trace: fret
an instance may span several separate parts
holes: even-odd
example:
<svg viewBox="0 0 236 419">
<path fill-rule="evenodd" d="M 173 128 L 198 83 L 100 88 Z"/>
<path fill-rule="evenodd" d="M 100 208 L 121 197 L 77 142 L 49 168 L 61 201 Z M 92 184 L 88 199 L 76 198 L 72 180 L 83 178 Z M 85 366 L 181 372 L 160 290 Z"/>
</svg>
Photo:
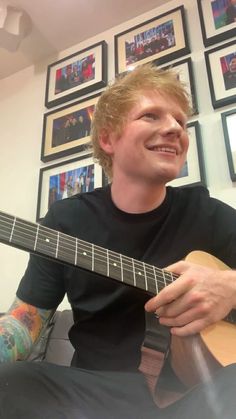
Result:
<svg viewBox="0 0 236 419">
<path fill-rule="evenodd" d="M 135 268 L 134 264 L 134 260 L 132 257 L 132 268 L 134 283 L 135 288 L 137 286 L 136 281 Z"/>
<path fill-rule="evenodd" d="M 159 284 L 161 284 L 155 267 L 123 255 L 95 245 L 35 223 L 25 221 L 0 212 L 0 241 L 8 243 L 10 241 L 13 246 L 26 250 L 31 251 L 43 256 L 46 256 L 53 260 L 57 259 L 62 262 L 104 275 L 106 277 L 110 277 L 121 282 L 149 292 L 154 295 L 158 293 L 161 288 Z M 163 275 L 164 280 L 162 289 L 167 283 L 167 279 L 171 276 L 171 282 L 175 277 L 170 273 L 159 270 Z"/>
<path fill-rule="evenodd" d="M 94 271 L 94 246 L 92 243 L 92 271 Z"/>
<path fill-rule="evenodd" d="M 122 275 L 121 270 L 121 261 L 120 256 L 118 253 L 111 251 L 109 251 L 109 276 L 112 278 L 117 280 L 121 282 Z"/>
<path fill-rule="evenodd" d="M 166 285 L 166 279 L 165 272 L 162 268 L 162 277 L 163 275 L 164 284 L 163 288 L 166 287 L 167 283 Z"/>
<path fill-rule="evenodd" d="M 155 282 L 156 290 L 156 296 L 159 292 L 158 285 L 158 282 L 156 274 L 156 269 L 154 265 L 153 268 Z"/>
<path fill-rule="evenodd" d="M 57 233 L 57 237 L 56 250 L 55 257 L 58 258 L 58 254 L 59 242 L 59 232 Z"/>
<path fill-rule="evenodd" d="M 161 276 L 159 276 L 158 283 L 158 292 L 159 292 L 164 288 L 167 286 L 166 280 L 166 276 L 167 272 L 162 269 L 157 269 L 158 272 L 160 272 Z"/>
<path fill-rule="evenodd" d="M 74 260 L 74 264 L 76 267 L 77 263 L 77 258 L 78 244 L 78 240 L 79 239 L 75 238 L 75 250 L 74 255 L 75 255 Z"/>
<path fill-rule="evenodd" d="M 48 231 L 48 229 L 43 226 L 40 225 L 38 229 L 38 237 L 35 251 L 37 252 L 44 255 L 53 257 L 56 253 L 57 239 L 57 231 L 52 230 Z"/>
<path fill-rule="evenodd" d="M 95 272 L 103 275 L 106 276 L 108 268 L 107 267 L 107 255 L 105 251 L 100 246 L 94 245 L 94 270 Z"/>
<path fill-rule="evenodd" d="M 20 219 L 15 218 L 13 225 L 11 235 L 10 241 L 11 243 L 24 249 L 33 250 L 34 248 L 35 238 L 37 227 L 37 225 L 32 223 L 27 223 L 27 224 Z"/>
<path fill-rule="evenodd" d="M 136 260 L 134 260 L 134 265 L 136 281 L 136 286 L 141 289 L 146 290 L 145 278 L 144 271 L 143 263 Z"/>
<path fill-rule="evenodd" d="M 86 246 L 85 243 L 82 241 L 78 240 L 77 253 L 77 266 L 91 271 L 92 267 L 92 257 L 93 259 L 92 252 L 92 246 L 90 243 L 86 243 Z"/>
<path fill-rule="evenodd" d="M 109 252 L 107 248 L 106 252 L 107 262 L 107 277 L 111 276 L 110 275 L 109 266 Z"/>
<path fill-rule="evenodd" d="M 173 273 L 165 270 L 162 270 L 163 272 L 164 281 L 165 285 L 166 286 L 175 280 L 174 279 Z"/>
<path fill-rule="evenodd" d="M 121 277 L 121 282 L 124 282 L 123 273 L 123 267 L 122 256 L 120 253 L 120 263 Z"/>
<path fill-rule="evenodd" d="M 134 272 L 133 259 L 123 256 L 123 282 L 128 285 L 135 286 L 136 286 L 135 277 Z"/>
<path fill-rule="evenodd" d="M 171 283 L 172 282 L 174 282 L 174 277 L 172 272 L 165 271 L 164 269 L 161 269 L 164 282 L 161 286 L 160 291 L 165 287 Z"/>
<path fill-rule="evenodd" d="M 145 283 L 145 288 L 148 292 L 147 276 L 146 271 L 146 267 L 144 261 L 143 264 L 144 273 Z"/>
<path fill-rule="evenodd" d="M 15 226 L 16 220 L 16 216 L 14 219 L 12 228 L 10 237 L 9 242 L 13 241 L 12 240 L 12 238 Z"/>
<path fill-rule="evenodd" d="M 34 248 L 34 252 L 36 249 L 38 237 L 39 225 L 38 223 L 37 227 L 35 239 Z"/>
<path fill-rule="evenodd" d="M 5 242 L 9 242 L 10 240 L 11 233 L 12 229 L 12 225 L 14 221 L 14 217 L 8 215 L 1 212 L 0 213 L 0 239 Z"/>
<path fill-rule="evenodd" d="M 157 293 L 157 283 L 154 267 L 148 264 L 144 264 L 144 270 L 146 286 L 146 290 L 150 293 L 154 295 L 158 294 Z"/>
<path fill-rule="evenodd" d="M 68 263 L 73 265 L 75 264 L 75 260 L 77 257 L 76 249 L 77 241 L 75 237 L 70 237 L 63 233 L 59 232 L 55 237 L 56 242 L 55 243 L 55 257 L 60 261 Z"/>
<path fill-rule="evenodd" d="M 169 272 L 169 275 L 171 279 L 171 282 L 175 282 L 174 281 L 173 273 L 171 272 Z"/>
</svg>

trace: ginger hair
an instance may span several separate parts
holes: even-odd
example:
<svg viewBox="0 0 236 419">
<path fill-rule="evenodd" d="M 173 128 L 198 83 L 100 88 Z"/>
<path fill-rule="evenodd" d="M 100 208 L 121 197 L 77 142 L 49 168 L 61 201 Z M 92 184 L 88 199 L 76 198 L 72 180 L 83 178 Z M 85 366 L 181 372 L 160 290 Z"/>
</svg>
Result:
<svg viewBox="0 0 236 419">
<path fill-rule="evenodd" d="M 112 180 L 112 158 L 100 147 L 99 138 L 104 129 L 107 133 L 114 132 L 117 136 L 121 135 L 126 122 L 127 117 L 130 111 L 136 103 L 141 93 L 148 91 L 157 91 L 172 97 L 180 106 L 183 111 L 186 115 L 192 115 L 192 110 L 190 104 L 189 96 L 186 90 L 186 86 L 180 81 L 176 73 L 171 69 L 159 69 L 153 64 L 147 64 L 137 67 L 132 71 L 117 77 L 113 84 L 110 84 L 100 97 L 97 103 L 93 117 L 91 129 L 91 137 L 94 160 L 100 164 L 108 177 Z"/>
</svg>

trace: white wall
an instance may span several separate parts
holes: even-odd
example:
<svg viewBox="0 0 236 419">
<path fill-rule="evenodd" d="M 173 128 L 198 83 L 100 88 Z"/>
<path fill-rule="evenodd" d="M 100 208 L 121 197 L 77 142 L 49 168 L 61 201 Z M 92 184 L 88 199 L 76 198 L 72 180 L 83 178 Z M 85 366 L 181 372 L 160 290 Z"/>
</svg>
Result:
<svg viewBox="0 0 236 419">
<path fill-rule="evenodd" d="M 197 118 L 201 125 L 208 187 L 212 195 L 222 200 L 236 208 L 236 184 L 231 182 L 229 174 L 220 116 L 221 112 L 234 107 L 225 107 L 216 111 L 212 109 L 204 58 L 204 51 L 196 2 L 192 0 L 173 0 L 167 3 L 136 18 L 126 22 L 61 53 L 58 57 L 51 57 L 47 62 L 43 62 L 15 74 L 10 77 L 0 81 L 0 173 L 1 177 L 0 204 L 0 210 L 35 222 L 38 187 L 39 168 L 45 166 L 40 160 L 43 114 L 48 110 L 44 108 L 44 100 L 47 65 L 61 58 L 104 39 L 108 43 L 109 79 L 114 79 L 114 35 L 124 30 L 182 4 L 185 4 L 188 29 L 196 86 L 199 108 L 199 114 Z M 24 271 L 28 257 L 27 253 L 0 244 L 0 312 L 7 309 L 15 296 L 15 290 Z M 62 307 L 67 307 L 67 301 L 62 302 Z"/>
</svg>

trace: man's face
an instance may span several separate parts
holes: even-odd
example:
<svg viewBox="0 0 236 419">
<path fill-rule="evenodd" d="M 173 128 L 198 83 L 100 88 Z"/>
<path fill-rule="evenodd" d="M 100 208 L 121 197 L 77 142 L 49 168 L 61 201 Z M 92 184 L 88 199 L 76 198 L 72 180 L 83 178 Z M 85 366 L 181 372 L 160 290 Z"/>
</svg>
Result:
<svg viewBox="0 0 236 419">
<path fill-rule="evenodd" d="M 229 65 L 230 68 L 231 73 L 232 72 L 236 72 L 236 57 L 231 59 L 230 66 Z"/>
<path fill-rule="evenodd" d="M 68 76 L 71 75 L 72 71 L 72 68 L 69 66 L 67 66 L 66 71 L 66 73 Z"/>
<path fill-rule="evenodd" d="M 110 141 L 112 145 L 110 153 L 113 161 L 113 181 L 116 177 L 123 180 L 130 180 L 133 182 L 146 182 L 158 184 L 163 184 L 175 178 L 179 173 L 186 159 L 186 155 L 188 147 L 188 136 L 186 130 L 186 116 L 179 104 L 169 96 L 163 93 L 151 91 L 147 91 L 140 94 L 137 102 L 128 115 L 127 122 L 121 135 L 110 134 Z"/>
</svg>

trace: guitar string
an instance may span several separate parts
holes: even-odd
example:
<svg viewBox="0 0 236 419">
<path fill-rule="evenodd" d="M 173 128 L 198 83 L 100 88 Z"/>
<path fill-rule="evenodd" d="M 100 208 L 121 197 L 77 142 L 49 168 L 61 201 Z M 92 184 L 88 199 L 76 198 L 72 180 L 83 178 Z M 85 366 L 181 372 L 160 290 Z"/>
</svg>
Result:
<svg viewBox="0 0 236 419">
<path fill-rule="evenodd" d="M 75 240 L 78 240 L 79 244 L 82 244 L 81 250 L 85 250 L 85 248 L 88 248 L 91 253 L 91 244 L 87 242 L 85 242 L 80 239 L 74 237 L 70 240 L 70 236 L 65 235 L 64 233 L 59 233 L 62 239 L 64 235 L 64 241 L 68 240 L 69 244 L 74 244 Z M 43 226 L 40 226 L 41 229 L 46 229 L 47 233 L 49 233 L 52 239 L 52 241 L 48 245 L 53 244 L 56 246 L 57 241 L 53 239 L 57 233 L 56 231 L 51 231 Z M 120 255 L 117 253 L 111 250 L 109 250 L 110 255 L 109 260 L 112 261 L 117 262 L 118 259 L 120 259 Z M 103 254 L 101 256 L 105 255 L 106 260 L 107 258 L 107 251 L 103 248 L 99 246 L 95 245 L 99 252 Z M 122 255 L 123 262 L 127 261 L 131 261 L 128 263 L 132 263 L 132 259 L 124 255 Z M 140 264 L 143 269 L 143 262 L 138 260 L 134 259 L 135 264 L 139 266 Z M 153 270 L 153 266 L 149 265 L 150 264 L 145 263 L 146 267 L 152 271 Z M 154 266 L 155 270 L 161 272 L 162 276 L 163 276 L 163 270 L 160 269 Z M 170 276 L 172 276 L 172 274 L 167 271 L 164 272 L 164 273 Z M 73 249 L 69 249 L 69 251 L 74 250 L 74 247 Z M 28 230 L 24 229 L 26 230 L 28 234 L 29 228 Z M 64 245 L 64 250 L 66 250 L 66 248 Z M 24 222 L 22 224 L 25 226 Z M 112 258 L 111 255 L 115 257 Z M 96 251 L 98 254 L 97 250 Z"/>
<path fill-rule="evenodd" d="M 76 239 L 80 245 L 81 243 L 81 249 L 84 250 L 88 249 L 91 252 L 92 243 L 91 245 L 89 242 L 84 241 L 73 236 L 73 237 L 67 235 L 63 233 L 59 232 L 61 238 L 65 242 L 69 242 L 66 244 L 73 245 L 73 248 L 70 248 L 69 251 L 74 250 L 74 244 Z M 45 230 L 47 234 L 51 239 L 50 243 L 48 243 L 49 246 L 53 245 L 56 246 L 57 242 L 57 231 L 48 228 L 40 225 L 39 234 L 39 239 L 40 235 Z M 98 245 L 94 245 L 96 248 L 96 253 L 100 252 L 101 256 L 104 256 L 107 260 L 107 250 L 103 248 Z M 109 249 L 109 253 L 113 256 L 113 260 L 110 255 L 109 259 L 115 262 L 120 259 L 120 254 L 114 251 L 110 250 Z M 128 257 L 129 256 L 122 255 L 123 261 L 131 261 L 128 263 L 132 263 L 132 258 Z M 28 232 L 30 233 L 30 229 L 22 228 L 21 227 L 21 231 L 26 232 L 25 235 L 26 237 Z M 143 262 L 138 260 L 134 259 L 135 264 L 143 266 Z M 158 268 L 154 266 L 154 267 L 158 272 L 159 270 L 163 276 L 163 269 Z M 145 263 L 146 267 L 152 270 L 153 266 L 149 264 Z M 165 274 L 172 276 L 171 272 L 165 271 Z M 25 227 L 27 225 L 23 223 L 20 223 Z M 36 224 L 32 226 L 35 230 Z M 19 222 L 17 222 L 17 227 L 19 227 Z M 12 229 L 12 224 L 10 224 L 10 225 Z M 46 241 L 44 243 L 46 246 Z M 66 249 L 66 246 L 63 247 Z M 32 232 L 35 233 L 35 231 Z"/>
<path fill-rule="evenodd" d="M 161 275 L 162 280 L 161 284 L 163 284 L 163 273 L 171 277 L 171 280 L 165 278 L 166 283 L 171 284 L 174 280 L 178 278 L 178 275 L 169 272 L 151 265 L 145 263 L 145 269 L 147 268 L 151 270 L 151 274 L 155 278 L 148 278 L 149 280 L 152 279 L 156 284 L 159 282 L 157 278 L 159 274 L 158 272 L 162 272 L 162 277 Z M 84 248 L 87 247 L 91 247 L 90 243 L 82 240 L 75 237 L 71 237 L 65 234 L 60 232 L 60 236 L 64 236 L 64 241 L 66 240 L 72 243 L 76 240 L 80 243 L 83 243 Z M 12 223 L 15 217 L 5 214 L 0 212 L 0 226 L 2 218 L 5 225 L 10 225 L 10 229 L 12 230 Z M 24 227 L 23 230 L 31 232 L 27 226 L 30 225 L 33 229 L 37 228 L 38 224 L 36 223 L 31 223 L 17 218 L 17 228 L 21 223 Z M 54 239 L 54 237 L 57 232 L 44 226 L 39 225 L 41 230 L 46 232 Z M 235 324 L 235 320 L 231 311 L 225 319 Z M 113 251 L 109 250 L 109 252 L 115 255 L 117 259 L 115 259 L 114 259 L 117 263 L 117 260 L 120 256 L 119 254 Z M 95 245 L 100 251 L 107 254 L 107 251 L 103 248 L 97 245 Z M 134 259 L 134 263 L 142 265 L 143 270 L 143 262 Z M 131 260 L 132 263 L 132 259 L 124 255 L 121 255 L 123 259 Z M 67 251 L 64 254 L 68 251 L 71 255 L 71 251 L 68 247 L 63 249 Z M 135 276 L 135 272 L 126 268 L 125 267 L 126 271 L 132 272 Z M 97 259 L 95 260 L 104 262 L 104 259 L 95 258 Z M 5 239 L 9 242 L 8 236 Z M 155 274 L 152 273 L 153 269 L 155 270 Z M 7 218 L 7 222 L 3 220 Z M 158 286 L 156 286 L 156 289 L 158 290 Z M 110 263 L 111 258 L 109 258 Z"/>
<path fill-rule="evenodd" d="M 123 282 L 128 285 L 132 285 L 144 290 L 151 291 L 155 294 L 159 292 L 167 285 L 173 282 L 166 279 L 166 281 L 160 280 L 156 274 L 156 276 L 152 273 L 146 273 L 147 285 L 148 286 L 144 286 L 145 280 L 145 274 L 137 270 L 131 270 L 126 267 L 116 266 L 112 266 L 109 264 L 110 270 L 109 268 L 110 274 L 105 274 L 104 272 L 105 277 L 109 277 L 118 280 L 119 282 Z M 55 253 L 53 251 L 52 257 L 53 259 L 64 262 L 69 262 L 68 254 L 71 255 L 71 253 L 60 252 L 60 257 L 58 258 L 55 257 Z M 91 267 L 85 264 L 81 263 L 82 264 L 76 263 L 75 265 L 74 260 L 69 263 L 74 266 L 80 267 L 86 269 L 86 268 L 92 271 Z M 104 259 L 94 256 L 94 261 L 98 263 L 104 263 Z M 120 279 L 120 274 L 118 277 L 114 274 L 117 272 L 121 273 L 122 271 L 125 278 L 125 282 Z M 127 277 L 127 272 L 131 274 L 132 278 Z M 47 252 L 46 255 L 51 256 Z M 113 270 L 113 275 L 111 274 Z M 96 268 L 94 271 L 96 272 Z M 83 260 L 84 263 L 84 257 Z"/>
<path fill-rule="evenodd" d="M 146 263 L 145 264 L 145 269 L 146 267 L 154 278 L 159 275 L 159 278 L 161 278 L 163 283 L 163 275 L 169 275 L 165 279 L 168 283 L 172 283 L 174 279 L 178 279 L 178 276 L 169 272 Z M 80 245 L 81 243 L 81 250 L 84 251 L 88 249 L 91 253 L 91 244 L 80 239 L 74 237 L 70 238 L 70 236 L 60 232 L 61 239 L 63 239 L 69 243 L 74 245 L 76 239 Z M 57 241 L 55 238 L 56 231 L 40 225 L 39 234 L 39 240 L 40 238 L 40 233 L 42 236 L 42 232 L 46 232 L 51 239 L 47 246 L 56 245 Z M 31 224 L 31 230 L 27 227 L 27 222 L 17 220 L 17 228 L 21 226 L 21 230 L 25 231 L 25 236 L 29 232 L 36 228 L 37 224 Z M 111 250 L 109 250 L 110 255 L 109 262 L 119 263 L 120 258 L 120 254 L 117 253 Z M 103 248 L 99 246 L 95 245 L 96 249 L 97 256 L 104 257 L 107 262 L 107 251 Z M 144 262 L 134 259 L 135 266 L 144 270 L 143 263 Z M 128 263 L 132 263 L 132 258 L 122 255 L 123 264 L 124 266 L 126 261 L 131 261 Z M 71 255 L 71 252 L 75 248 L 71 249 L 65 246 L 60 247 L 65 251 L 69 251 Z M 12 223 L 8 220 L 4 225 L 10 225 L 12 229 Z M 132 272 L 134 271 L 127 268 L 126 267 L 126 271 Z M 105 260 L 97 258 L 97 260 L 103 261 Z M 153 267 L 155 270 L 155 275 L 153 272 Z M 0 219 L 3 218 L 0 213 Z M 100 254 L 97 254 L 99 250 Z M 168 278 L 170 276 L 171 280 Z M 16 234 L 13 235 L 16 237 Z"/>
<path fill-rule="evenodd" d="M 152 272 L 150 277 L 150 273 L 146 273 L 147 282 L 148 282 L 147 286 L 144 286 L 145 274 L 140 272 L 139 270 L 133 270 L 126 268 L 128 267 L 115 266 L 116 271 L 114 272 L 114 267 L 109 264 L 110 268 L 110 274 L 104 276 L 119 280 L 119 282 L 123 282 L 120 279 L 120 275 L 117 279 L 117 276 L 113 276 L 114 274 L 116 272 L 121 272 L 121 268 L 124 274 L 131 273 L 133 279 L 125 277 L 124 283 L 135 286 L 142 289 L 149 291 L 153 291 L 154 294 L 160 292 L 164 287 L 173 282 L 167 280 L 164 282 L 162 278 L 161 282 L 158 278 L 158 275 L 155 276 Z M 52 257 L 56 260 L 67 262 L 69 261 L 68 254 L 71 255 L 71 252 L 68 253 L 62 252 L 59 254 L 62 256 L 57 259 L 55 258 L 55 254 L 53 251 Z M 98 263 L 100 262 L 104 263 L 104 259 L 94 256 L 94 261 Z M 76 265 L 71 260 L 71 264 L 86 269 L 86 266 L 81 263 L 81 265 L 77 263 Z M 111 273 L 111 267 L 113 270 L 113 275 Z M 88 270 L 92 271 L 91 266 Z M 66 258 L 64 260 L 63 258 L 66 254 Z M 51 255 L 48 253 L 49 257 Z M 95 271 L 96 273 L 96 268 Z"/>
<path fill-rule="evenodd" d="M 147 278 L 149 282 L 148 287 L 150 291 L 150 289 L 152 285 L 150 281 L 151 281 L 155 284 L 154 287 L 157 292 L 159 292 L 163 287 L 164 289 L 163 285 L 168 285 L 172 283 L 173 282 L 172 277 L 170 281 L 167 277 L 165 277 L 165 281 L 163 281 L 163 275 L 159 278 L 160 280 L 161 277 L 161 281 L 159 280 L 158 281 L 158 274 L 153 274 L 153 269 L 159 269 L 154 266 L 149 265 L 145 264 L 145 268 L 147 268 L 151 269 L 151 273 L 150 272 L 146 272 Z M 145 278 L 145 272 L 139 274 L 139 271 L 137 272 L 126 267 L 125 268 L 125 272 L 131 272 L 134 278 L 131 285 L 135 285 L 141 278 Z M 104 262 L 104 256 L 103 259 L 99 258 L 100 257 L 95 257 L 95 261 L 100 262 Z M 66 251 L 68 251 L 70 256 L 72 252 L 67 247 Z M 119 270 L 123 268 L 123 272 L 124 271 L 124 267 L 122 267 L 116 266 Z M 143 266 L 142 262 L 138 261 L 137 261 L 138 264 L 141 264 L 143 270 Z M 52 255 L 55 260 L 55 255 L 53 251 Z M 68 255 L 68 253 L 64 252 L 64 255 Z M 16 233 L 13 237 L 17 238 Z M 144 288 L 140 286 L 138 287 L 141 288 L 146 289 L 147 287 Z M 22 240 L 22 236 L 17 236 L 21 238 Z M 150 273 L 152 276 L 153 277 L 150 277 Z M 66 262 L 67 260 L 68 262 L 68 256 L 67 258 Z M 60 253 L 63 255 L 63 252 Z M 114 260 L 117 262 L 117 259 Z M 74 266 L 74 262 L 73 260 L 73 264 Z M 127 283 L 129 283 L 128 280 Z M 110 260 L 111 262 L 111 257 Z"/>
</svg>

